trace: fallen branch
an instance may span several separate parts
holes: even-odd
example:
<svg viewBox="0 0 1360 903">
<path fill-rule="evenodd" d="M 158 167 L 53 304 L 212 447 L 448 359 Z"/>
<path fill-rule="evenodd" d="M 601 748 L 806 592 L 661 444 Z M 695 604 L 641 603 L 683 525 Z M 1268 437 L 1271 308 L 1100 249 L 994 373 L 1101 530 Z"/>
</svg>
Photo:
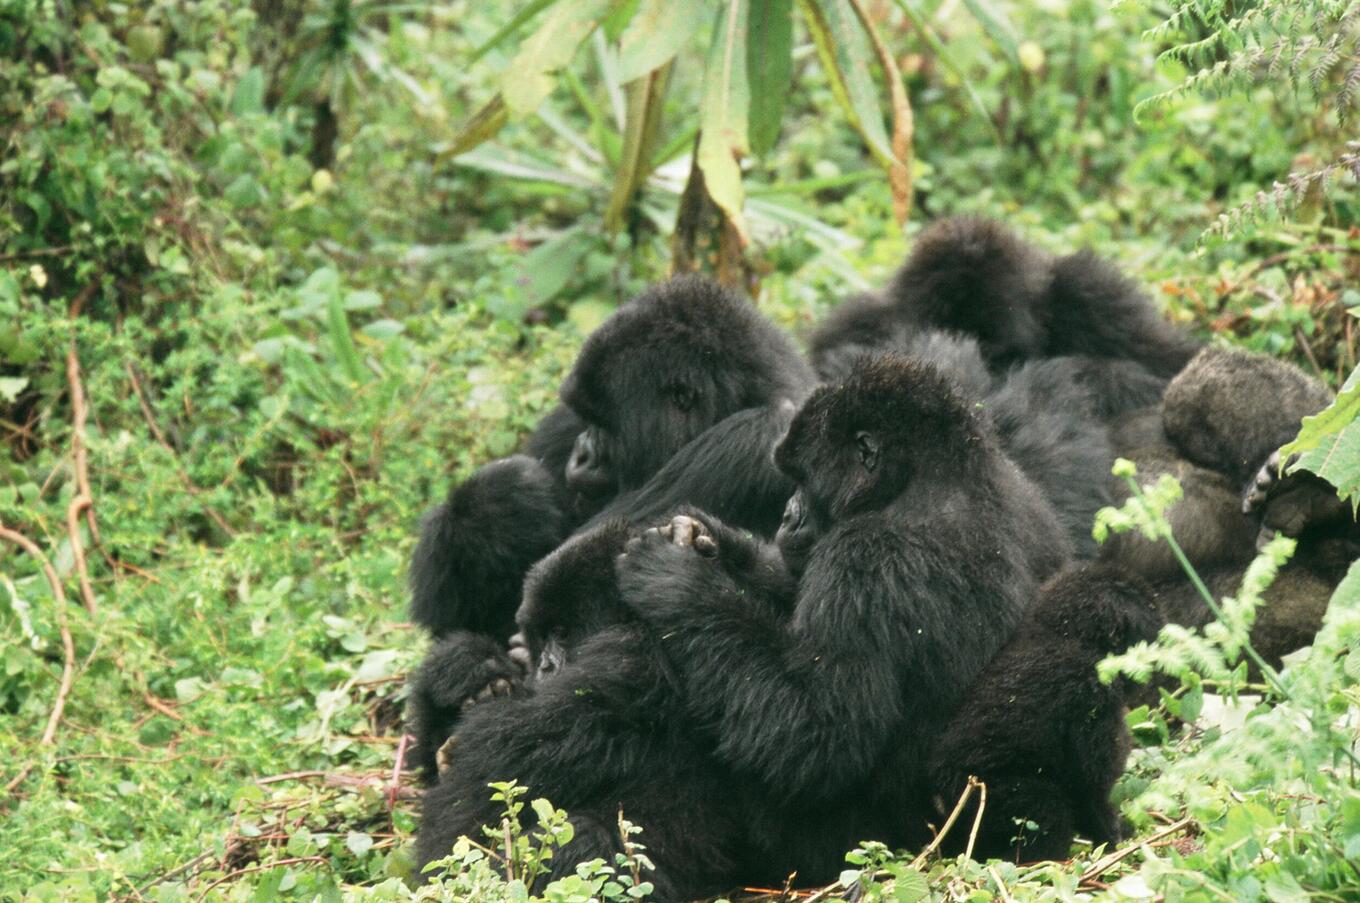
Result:
<svg viewBox="0 0 1360 903">
<path fill-rule="evenodd" d="M 0 524 L 0 538 L 19 547 L 39 563 L 47 579 L 54 599 L 57 620 L 63 647 L 63 668 L 56 697 L 45 729 L 39 745 L 49 746 L 54 744 L 57 730 L 73 683 L 75 668 L 75 650 L 67 619 L 67 601 L 60 579 L 49 560 L 34 542 L 23 535 Z M 24 781 L 35 766 L 31 763 L 22 769 L 18 775 L 5 785 L 4 792 L 9 795 Z"/>
</svg>

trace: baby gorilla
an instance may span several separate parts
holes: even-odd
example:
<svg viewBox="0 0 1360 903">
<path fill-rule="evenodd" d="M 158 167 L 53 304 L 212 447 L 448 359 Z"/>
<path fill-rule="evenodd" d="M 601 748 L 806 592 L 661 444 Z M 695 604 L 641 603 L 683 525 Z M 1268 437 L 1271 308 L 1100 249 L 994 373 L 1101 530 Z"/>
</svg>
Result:
<svg viewBox="0 0 1360 903">
<path fill-rule="evenodd" d="M 1130 746 L 1122 684 L 1103 685 L 1096 677 L 1096 662 L 1137 642 L 1154 640 L 1162 622 L 1153 609 L 1149 587 L 1113 567 L 1094 565 L 1066 572 L 1048 581 L 1017 632 L 968 689 L 963 702 L 934 749 L 930 764 L 938 825 L 954 807 L 971 774 L 986 784 L 986 804 L 973 853 L 978 859 L 1005 858 L 1015 862 L 1066 858 L 1077 831 L 1097 843 L 1113 843 L 1119 839 L 1118 814 L 1110 802 L 1110 791 L 1124 768 Z M 975 797 L 942 847 L 949 854 L 961 853 L 978 805 Z"/>
<path fill-rule="evenodd" d="M 466 711 L 443 750 L 440 783 L 426 794 L 417 848 L 421 865 L 447 854 L 458 835 L 481 838 L 481 825 L 499 823 L 501 806 L 490 801 L 489 782 L 514 779 L 569 811 L 576 837 L 553 857 L 551 878 L 570 875 L 578 864 L 600 856 L 610 863 L 622 847 L 617 827 L 618 812 L 645 829 L 639 839 L 657 869 L 645 876 L 657 886 L 652 900 L 681 901 L 721 893 L 757 870 L 746 839 L 752 795 L 712 755 L 711 745 L 691 729 L 669 667 L 653 635 L 620 601 L 613 567 L 630 533 L 623 521 L 611 521 L 577 535 L 533 568 L 526 581 L 525 600 L 518 616 L 527 649 L 538 665 L 533 680 L 513 683 L 508 698 L 493 698 Z M 492 675 L 517 673 L 506 651 L 490 647 L 474 649 L 472 637 L 464 651 L 471 662 L 465 692 Z M 764 566 L 744 559 L 727 563 L 742 573 L 766 574 L 765 598 L 747 600 L 752 607 L 790 596 L 777 555 Z"/>
<path fill-rule="evenodd" d="M 889 357 L 863 362 L 840 386 L 819 388 L 802 408 L 776 451 L 776 462 L 798 485 L 777 539 L 797 587 L 788 606 L 752 605 L 768 581 L 766 550 L 712 518 L 642 535 L 619 561 L 622 598 L 652 627 L 676 673 L 690 721 L 715 743 L 716 758 L 764 796 L 749 830 L 772 877 L 796 870 L 803 881 L 833 878 L 848 847 L 868 836 L 904 846 L 925 840 L 930 794 L 925 758 L 971 682 L 1011 635 L 1041 582 L 1064 564 L 1072 552 L 1050 508 L 1001 450 L 985 418 L 957 395 L 937 370 L 905 359 Z M 744 559 L 756 565 L 744 574 L 723 563 Z"/>
</svg>

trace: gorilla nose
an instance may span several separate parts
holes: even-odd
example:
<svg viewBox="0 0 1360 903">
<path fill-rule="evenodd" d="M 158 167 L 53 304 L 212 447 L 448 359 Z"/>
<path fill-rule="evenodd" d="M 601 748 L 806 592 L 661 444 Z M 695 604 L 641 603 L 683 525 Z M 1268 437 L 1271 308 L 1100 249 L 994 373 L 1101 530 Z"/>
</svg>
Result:
<svg viewBox="0 0 1360 903">
<path fill-rule="evenodd" d="M 606 494 L 611 489 L 612 479 L 596 439 L 590 430 L 585 430 L 577 436 L 565 468 L 565 476 L 567 484 L 572 490 L 590 498 Z"/>
</svg>

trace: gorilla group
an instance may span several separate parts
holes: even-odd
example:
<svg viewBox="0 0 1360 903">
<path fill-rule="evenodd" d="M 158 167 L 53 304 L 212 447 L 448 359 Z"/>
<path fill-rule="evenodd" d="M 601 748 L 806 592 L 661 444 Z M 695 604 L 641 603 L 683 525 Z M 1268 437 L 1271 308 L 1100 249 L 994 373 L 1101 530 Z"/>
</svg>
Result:
<svg viewBox="0 0 1360 903">
<path fill-rule="evenodd" d="M 1360 548 L 1355 519 L 1326 483 L 1304 474 L 1281 477 L 1275 452 L 1330 393 L 1288 364 L 1203 346 L 1164 320 L 1132 282 L 1091 253 L 1051 257 L 988 220 L 954 219 L 929 228 L 883 294 L 848 299 L 809 336 L 809 360 L 747 300 L 696 276 L 674 279 L 632 300 L 588 338 L 553 410 L 516 455 L 480 469 L 426 517 L 411 567 L 412 615 L 436 640 L 411 683 L 408 706 L 415 760 L 428 784 L 417 850 L 421 865 L 447 855 L 455 839 L 501 819 L 487 784 L 514 779 L 569 811 L 575 837 L 552 858 L 552 878 L 622 850 L 617 813 L 642 826 L 658 900 L 687 900 L 751 883 L 826 883 L 839 872 L 845 851 L 867 838 L 911 848 L 927 843 L 974 776 L 990 791 L 973 853 L 1021 860 L 1064 857 L 1075 835 L 1110 844 L 1121 832 L 1109 794 L 1130 750 L 1123 718 L 1127 687 L 1095 679 L 1098 660 L 1154 636 L 1165 621 L 1199 626 L 1211 616 L 1165 548 L 1128 534 L 1097 547 L 1089 531 L 1096 510 L 1125 496 L 1109 472 L 1116 455 L 1134 458 L 1144 475 L 1177 474 L 1186 494 L 1170 514 L 1175 537 L 1216 592 L 1231 592 L 1264 533 L 1280 530 L 1301 540 L 1257 620 L 1252 642 L 1271 660 L 1310 641 L 1339 575 Z"/>
</svg>

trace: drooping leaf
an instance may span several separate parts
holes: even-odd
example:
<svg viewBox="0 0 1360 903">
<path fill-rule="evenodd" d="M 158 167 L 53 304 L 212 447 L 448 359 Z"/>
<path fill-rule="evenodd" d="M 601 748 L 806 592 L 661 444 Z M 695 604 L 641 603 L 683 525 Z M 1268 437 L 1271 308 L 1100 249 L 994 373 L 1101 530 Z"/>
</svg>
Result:
<svg viewBox="0 0 1360 903">
<path fill-rule="evenodd" d="M 624 139 L 610 200 L 605 212 L 604 223 L 607 230 L 616 231 L 622 223 L 624 213 L 639 187 L 651 172 L 656 139 L 660 126 L 665 93 L 672 68 L 672 64 L 668 63 L 661 68 L 628 83 L 626 90 L 626 109 Z"/>
<path fill-rule="evenodd" d="M 509 112 L 502 96 L 498 94 L 482 107 L 466 122 L 446 148 L 442 149 L 437 156 L 437 160 L 441 161 L 464 154 L 494 137 L 508 121 Z"/>
<path fill-rule="evenodd" d="M 864 5 L 864 0 L 849 0 L 862 28 L 869 39 L 887 85 L 892 112 L 891 160 L 886 167 L 893 199 L 894 215 L 899 226 L 905 225 L 910 213 L 913 186 L 911 169 L 913 161 L 914 115 L 897 62 Z"/>
<path fill-rule="evenodd" d="M 873 58 L 865 35 L 848 0 L 797 0 L 806 21 L 822 64 L 828 75 L 834 94 L 873 155 L 885 167 L 891 165 L 894 159 L 890 141 L 885 128 L 877 95 L 869 76 Z"/>
<path fill-rule="evenodd" d="M 777 139 L 792 76 L 792 0 L 765 0 L 754 4 L 750 10 L 747 31 L 746 62 L 750 95 L 748 129 L 752 152 L 759 156 L 769 152 Z"/>
<path fill-rule="evenodd" d="M 518 31 L 521 27 L 545 8 L 559 0 L 533 0 L 515 15 L 503 26 L 473 52 L 468 61 L 468 65 L 475 63 L 493 49 L 500 45 L 506 38 Z"/>
<path fill-rule="evenodd" d="M 697 162 L 703 174 L 708 193 L 732 223 L 743 243 L 749 240 L 743 214 L 744 198 L 739 161 L 749 150 L 747 127 L 749 100 L 745 55 L 748 0 L 730 0 L 720 13 L 708 57 Z"/>
<path fill-rule="evenodd" d="M 711 4 L 704 0 L 676 3 L 671 0 L 641 0 L 638 9 L 619 39 L 617 71 L 619 80 L 624 83 L 630 82 L 669 63 L 692 37 L 707 16 Z"/>
<path fill-rule="evenodd" d="M 537 31 L 522 44 L 501 80 L 501 95 L 511 115 L 523 115 L 533 113 L 554 88 L 554 75 L 570 62 L 580 44 L 593 33 L 610 9 L 611 0 L 561 0 L 549 12 Z"/>
</svg>

